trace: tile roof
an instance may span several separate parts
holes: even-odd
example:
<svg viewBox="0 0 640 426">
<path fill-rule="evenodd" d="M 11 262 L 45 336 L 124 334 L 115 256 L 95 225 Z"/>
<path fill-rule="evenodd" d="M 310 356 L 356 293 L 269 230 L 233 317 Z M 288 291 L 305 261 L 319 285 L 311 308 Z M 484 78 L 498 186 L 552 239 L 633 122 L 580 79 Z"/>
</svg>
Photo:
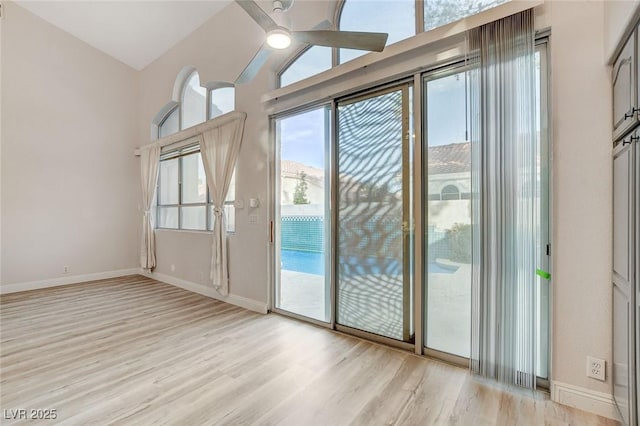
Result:
<svg viewBox="0 0 640 426">
<path fill-rule="evenodd" d="M 469 142 L 463 142 L 437 146 L 429 147 L 427 152 L 428 168 L 428 174 L 432 175 L 439 174 L 459 173 L 470 172 L 471 168 L 471 147 Z"/>
</svg>

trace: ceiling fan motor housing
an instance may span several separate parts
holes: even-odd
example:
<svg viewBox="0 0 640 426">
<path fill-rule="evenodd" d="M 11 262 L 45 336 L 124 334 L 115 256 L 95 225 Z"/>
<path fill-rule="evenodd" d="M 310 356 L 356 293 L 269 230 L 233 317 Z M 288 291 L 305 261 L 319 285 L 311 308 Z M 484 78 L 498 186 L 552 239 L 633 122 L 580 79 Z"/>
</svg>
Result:
<svg viewBox="0 0 640 426">
<path fill-rule="evenodd" d="M 292 5 L 294 0 L 274 0 L 273 3 L 273 11 L 280 10 L 284 12 L 290 9 Z"/>
<path fill-rule="evenodd" d="M 278 0 L 274 1 L 274 9 L 271 17 L 278 26 L 287 30 L 290 30 L 291 26 L 291 20 L 287 13 L 283 12 L 287 9 L 276 8 L 276 5 L 283 3 Z"/>
</svg>

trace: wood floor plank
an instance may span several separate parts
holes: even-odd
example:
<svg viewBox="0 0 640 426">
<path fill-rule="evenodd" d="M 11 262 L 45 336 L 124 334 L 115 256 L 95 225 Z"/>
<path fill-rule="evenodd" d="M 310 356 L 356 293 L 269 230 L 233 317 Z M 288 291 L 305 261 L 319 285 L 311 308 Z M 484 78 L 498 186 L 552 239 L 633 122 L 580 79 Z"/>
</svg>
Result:
<svg viewBox="0 0 640 426">
<path fill-rule="evenodd" d="M 0 405 L 3 424 L 84 424 L 269 425 L 541 425 L 617 425 L 615 421 L 555 404 L 544 394 L 510 389 L 476 377 L 459 368 L 273 314 L 261 315 L 137 275 L 0 296 Z M 7 413 L 19 409 L 57 409 L 57 419 L 45 423 L 7 418 Z"/>
</svg>

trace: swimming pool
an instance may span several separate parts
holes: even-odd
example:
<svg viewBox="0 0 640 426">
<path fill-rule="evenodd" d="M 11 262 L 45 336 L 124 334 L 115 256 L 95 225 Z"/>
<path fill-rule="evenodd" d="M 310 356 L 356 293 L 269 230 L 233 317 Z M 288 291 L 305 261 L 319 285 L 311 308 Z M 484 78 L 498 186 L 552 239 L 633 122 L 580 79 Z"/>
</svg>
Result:
<svg viewBox="0 0 640 426">
<path fill-rule="evenodd" d="M 402 271 L 402 267 L 399 261 L 393 259 L 361 258 L 354 256 L 345 256 L 340 258 L 339 272 L 344 275 L 359 275 L 376 274 L 399 275 Z M 324 275 L 325 267 L 325 258 L 324 253 L 292 250 L 281 250 L 281 266 L 283 270 L 299 272 L 317 275 Z M 437 273 L 450 274 L 454 273 L 457 269 L 456 267 L 443 267 L 434 262 L 429 264 L 429 273 Z"/>
</svg>

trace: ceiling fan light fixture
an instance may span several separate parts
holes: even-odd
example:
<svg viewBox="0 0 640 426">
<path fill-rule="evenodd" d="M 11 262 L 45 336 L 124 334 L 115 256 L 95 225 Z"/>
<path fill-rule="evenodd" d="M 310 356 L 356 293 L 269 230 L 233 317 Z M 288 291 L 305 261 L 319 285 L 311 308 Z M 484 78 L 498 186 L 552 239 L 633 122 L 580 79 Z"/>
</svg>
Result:
<svg viewBox="0 0 640 426">
<path fill-rule="evenodd" d="M 266 41 L 269 46 L 275 49 L 285 49 L 290 46 L 291 42 L 291 38 L 289 32 L 281 28 L 276 28 L 278 29 L 271 30 L 267 35 Z"/>
</svg>

